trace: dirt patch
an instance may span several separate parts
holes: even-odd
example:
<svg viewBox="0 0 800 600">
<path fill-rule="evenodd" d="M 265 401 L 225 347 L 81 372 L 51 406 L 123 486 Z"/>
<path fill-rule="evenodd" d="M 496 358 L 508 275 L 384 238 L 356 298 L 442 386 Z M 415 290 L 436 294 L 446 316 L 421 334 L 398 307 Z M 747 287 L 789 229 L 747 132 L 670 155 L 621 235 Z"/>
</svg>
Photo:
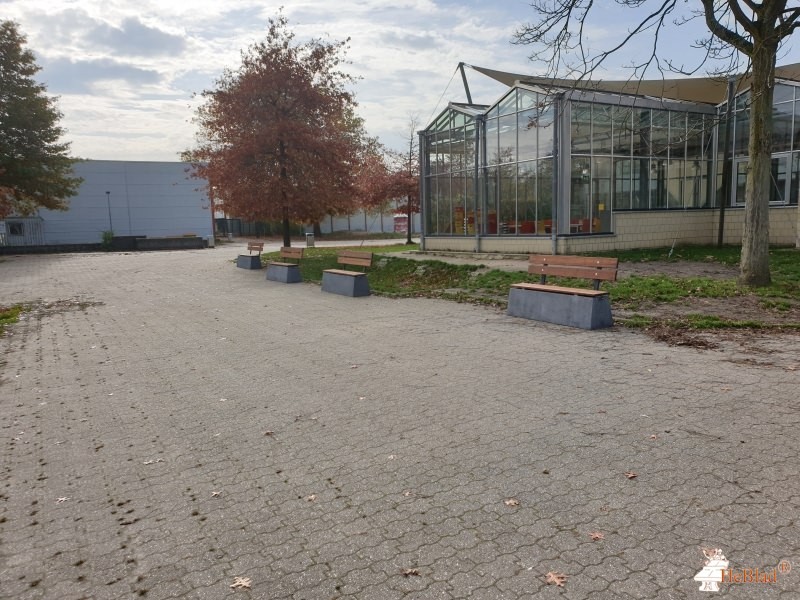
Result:
<svg viewBox="0 0 800 600">
<path fill-rule="evenodd" d="M 724 298 L 708 298 L 688 297 L 675 302 L 667 303 L 652 303 L 643 305 L 633 310 L 619 309 L 615 310 L 615 314 L 623 318 L 628 318 L 635 314 L 643 315 L 658 319 L 680 319 L 692 315 L 703 315 L 714 316 L 730 321 L 751 322 L 758 322 L 777 327 L 793 327 L 800 324 L 800 306 L 791 306 L 787 310 L 769 309 L 764 307 L 760 298 L 754 294 L 747 294 L 739 296 Z"/>
</svg>

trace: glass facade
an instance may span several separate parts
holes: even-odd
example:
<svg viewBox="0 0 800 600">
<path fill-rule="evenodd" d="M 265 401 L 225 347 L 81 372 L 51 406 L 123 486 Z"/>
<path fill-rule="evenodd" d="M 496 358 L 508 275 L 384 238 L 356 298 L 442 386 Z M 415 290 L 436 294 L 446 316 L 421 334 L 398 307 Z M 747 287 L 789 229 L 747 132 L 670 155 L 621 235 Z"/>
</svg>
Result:
<svg viewBox="0 0 800 600">
<path fill-rule="evenodd" d="M 773 122 L 772 159 L 770 201 L 772 205 L 797 205 L 799 192 L 798 185 L 800 178 L 800 86 L 777 83 L 774 90 L 772 118 Z M 748 166 L 749 92 L 744 92 L 736 98 L 731 126 L 734 132 L 731 147 L 732 157 L 732 191 L 731 204 L 735 206 L 744 205 Z M 720 159 L 719 176 L 719 185 L 722 185 L 722 172 Z M 720 114 L 724 117 L 726 105 L 720 106 Z M 723 150 L 721 142 L 719 152 L 721 156 Z"/>
<path fill-rule="evenodd" d="M 717 142 L 718 133 L 724 130 L 725 107 L 596 95 L 588 101 L 575 94 L 554 95 L 552 90 L 539 90 L 515 86 L 492 107 L 452 105 L 423 132 L 424 191 L 426 236 L 490 236 L 551 235 L 554 210 L 560 216 L 559 235 L 586 235 L 612 233 L 614 211 L 684 210 L 717 206 L 722 187 L 722 142 Z M 774 104 L 773 169 L 772 203 L 796 205 L 800 188 L 800 86 L 776 84 Z M 737 97 L 731 125 L 731 205 L 743 203 L 747 172 L 748 98 L 746 93 Z"/>
</svg>

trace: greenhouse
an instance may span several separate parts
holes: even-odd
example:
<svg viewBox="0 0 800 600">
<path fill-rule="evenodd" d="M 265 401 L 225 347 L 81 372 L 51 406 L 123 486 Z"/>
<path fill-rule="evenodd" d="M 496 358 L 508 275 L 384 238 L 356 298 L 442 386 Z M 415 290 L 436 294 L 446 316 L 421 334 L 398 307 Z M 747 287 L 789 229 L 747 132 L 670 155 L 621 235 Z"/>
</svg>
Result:
<svg viewBox="0 0 800 600">
<path fill-rule="evenodd" d="M 717 239 L 722 204 L 725 242 L 739 243 L 741 236 L 747 164 L 749 94 L 744 80 L 693 79 L 626 82 L 575 82 L 537 78 L 471 67 L 509 86 L 508 92 L 490 106 L 452 102 L 420 135 L 425 248 L 473 251 L 565 252 L 668 245 L 672 243 L 711 243 Z M 774 94 L 771 205 L 771 242 L 778 244 L 797 244 L 800 171 L 800 64 L 778 68 Z M 729 115 L 726 102 L 731 87 L 735 100 Z"/>
</svg>

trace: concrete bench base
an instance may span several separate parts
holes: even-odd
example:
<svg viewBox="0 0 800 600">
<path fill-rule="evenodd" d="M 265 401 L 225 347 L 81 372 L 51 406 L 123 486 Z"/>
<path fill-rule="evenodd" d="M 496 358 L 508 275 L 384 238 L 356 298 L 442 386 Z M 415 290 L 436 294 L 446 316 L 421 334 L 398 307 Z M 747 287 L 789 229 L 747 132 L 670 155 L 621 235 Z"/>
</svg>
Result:
<svg viewBox="0 0 800 600">
<path fill-rule="evenodd" d="M 331 271 L 323 271 L 322 287 L 322 291 L 347 296 L 353 297 L 370 296 L 369 284 L 365 273 L 349 272 L 346 274 L 339 270 Z"/>
<path fill-rule="evenodd" d="M 592 330 L 611 327 L 613 323 L 610 304 L 608 295 L 590 297 L 573 294 L 521 289 L 512 287 L 509 292 L 507 315 Z"/>
<path fill-rule="evenodd" d="M 237 267 L 245 269 L 260 269 L 262 268 L 260 255 L 239 255 L 237 259 Z"/>
<path fill-rule="evenodd" d="M 302 277 L 299 269 L 299 265 L 287 263 L 267 263 L 266 280 L 287 283 L 293 283 L 302 282 Z"/>
</svg>

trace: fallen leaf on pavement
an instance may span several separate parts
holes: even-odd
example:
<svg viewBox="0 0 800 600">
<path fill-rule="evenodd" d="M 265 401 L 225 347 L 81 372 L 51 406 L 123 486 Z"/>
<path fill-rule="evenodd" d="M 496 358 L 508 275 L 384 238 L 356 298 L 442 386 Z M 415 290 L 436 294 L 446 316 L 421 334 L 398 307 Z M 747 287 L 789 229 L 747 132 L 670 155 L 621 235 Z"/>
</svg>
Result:
<svg viewBox="0 0 800 600">
<path fill-rule="evenodd" d="M 246 577 L 235 577 L 233 583 L 229 587 L 236 589 L 251 589 L 251 579 Z"/>
<path fill-rule="evenodd" d="M 546 573 L 546 578 L 545 580 L 548 585 L 554 584 L 559 587 L 564 587 L 565 582 L 567 578 L 567 575 L 557 572 L 551 572 Z"/>
<path fill-rule="evenodd" d="M 56 499 L 56 503 L 62 503 L 72 499 L 68 497 L 60 497 Z"/>
<path fill-rule="evenodd" d="M 403 569 L 402 573 L 404 577 L 416 576 L 420 576 L 419 570 L 415 568 L 411 568 L 407 569 Z"/>
<path fill-rule="evenodd" d="M 305 497 L 305 500 L 309 502 L 313 502 L 315 501 L 317 497 L 315 494 L 308 495 L 310 496 Z"/>
<path fill-rule="evenodd" d="M 633 472 L 625 472 L 625 476 L 629 479 L 633 479 L 637 477 L 638 475 L 637 473 Z"/>
<path fill-rule="evenodd" d="M 520 501 L 515 498 L 509 498 L 504 501 L 505 506 L 519 506 L 519 502 Z"/>
<path fill-rule="evenodd" d="M 604 538 L 604 534 L 598 531 L 593 531 L 595 532 L 590 532 L 589 535 L 593 541 L 597 541 L 605 539 Z"/>
</svg>

